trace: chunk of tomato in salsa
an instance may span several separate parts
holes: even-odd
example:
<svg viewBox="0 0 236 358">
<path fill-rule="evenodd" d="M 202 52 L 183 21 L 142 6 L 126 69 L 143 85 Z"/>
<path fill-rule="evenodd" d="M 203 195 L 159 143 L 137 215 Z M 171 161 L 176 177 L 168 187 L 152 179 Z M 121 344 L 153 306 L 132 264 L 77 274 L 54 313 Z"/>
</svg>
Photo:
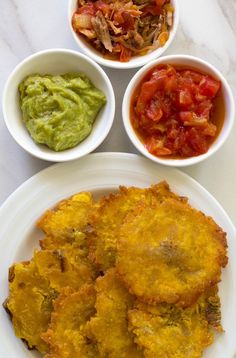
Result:
<svg viewBox="0 0 236 358">
<path fill-rule="evenodd" d="M 176 68 L 170 65 L 162 65 L 156 67 L 142 80 L 135 93 L 135 99 L 131 102 L 133 106 L 131 109 L 131 121 L 135 129 L 142 139 L 149 152 L 157 156 L 170 156 L 185 157 L 196 156 L 207 152 L 211 143 L 216 135 L 217 131 L 216 125 L 212 121 L 212 116 L 215 98 L 219 92 L 220 88 L 220 82 L 210 76 L 191 69 Z"/>
<path fill-rule="evenodd" d="M 219 90 L 220 87 L 220 83 L 217 81 L 207 76 L 205 76 L 202 80 L 199 85 L 200 90 L 200 94 L 209 98 L 214 98 Z"/>
</svg>

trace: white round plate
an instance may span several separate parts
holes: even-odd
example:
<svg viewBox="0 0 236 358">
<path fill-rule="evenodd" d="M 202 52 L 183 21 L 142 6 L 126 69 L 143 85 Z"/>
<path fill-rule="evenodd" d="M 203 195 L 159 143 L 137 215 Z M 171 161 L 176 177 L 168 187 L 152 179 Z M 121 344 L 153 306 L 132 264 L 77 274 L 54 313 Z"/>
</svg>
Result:
<svg viewBox="0 0 236 358">
<path fill-rule="evenodd" d="M 31 258 L 33 251 L 38 245 L 38 240 L 42 234 L 35 227 L 35 223 L 45 210 L 53 206 L 60 200 L 80 191 L 92 191 L 97 197 L 115 190 L 120 185 L 145 187 L 165 179 L 169 184 L 171 189 L 181 195 L 187 196 L 192 206 L 213 217 L 216 222 L 227 232 L 229 251 L 229 263 L 223 271 L 222 280 L 220 284 L 220 293 L 222 308 L 222 322 L 225 332 L 217 337 L 213 345 L 206 350 L 203 355 L 204 358 L 233 358 L 236 348 L 235 332 L 236 328 L 236 288 L 235 284 L 236 274 L 236 262 L 234 257 L 236 250 L 236 230 L 225 212 L 213 197 L 193 179 L 178 170 L 161 166 L 136 155 L 121 153 L 97 153 L 85 157 L 76 161 L 54 165 L 40 172 L 27 181 L 12 194 L 0 209 L 0 259 L 1 265 L 0 288 L 0 301 L 4 301 L 8 294 L 8 284 L 7 279 L 9 266 L 14 262 Z M 22 342 L 15 337 L 11 323 L 5 311 L 1 306 L 0 313 L 1 328 L 0 333 L 0 357 L 14 358 L 41 357 L 38 353 L 28 350 Z"/>
</svg>

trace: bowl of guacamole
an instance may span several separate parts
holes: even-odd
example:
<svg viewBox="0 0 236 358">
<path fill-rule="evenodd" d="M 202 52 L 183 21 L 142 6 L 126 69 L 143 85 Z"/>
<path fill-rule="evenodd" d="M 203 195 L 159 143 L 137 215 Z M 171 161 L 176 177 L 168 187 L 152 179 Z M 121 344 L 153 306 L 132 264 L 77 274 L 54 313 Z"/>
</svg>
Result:
<svg viewBox="0 0 236 358">
<path fill-rule="evenodd" d="M 9 131 L 19 145 L 32 155 L 45 160 L 59 162 L 77 159 L 95 150 L 107 136 L 113 123 L 115 111 L 115 101 L 114 92 L 110 80 L 102 68 L 87 56 L 71 50 L 61 49 L 52 49 L 39 52 L 25 59 L 13 70 L 6 83 L 3 95 L 3 112 L 5 122 Z"/>
<path fill-rule="evenodd" d="M 60 75 L 46 75 L 34 74 L 29 76 L 19 85 L 20 105 L 22 112 L 22 118 L 31 136 L 36 143 L 47 145 L 51 149 L 55 151 L 60 151 L 75 147 L 77 145 L 90 135 L 93 125 L 100 110 L 106 103 L 106 97 L 102 91 L 95 87 L 89 78 L 84 73 L 67 73 Z"/>
</svg>

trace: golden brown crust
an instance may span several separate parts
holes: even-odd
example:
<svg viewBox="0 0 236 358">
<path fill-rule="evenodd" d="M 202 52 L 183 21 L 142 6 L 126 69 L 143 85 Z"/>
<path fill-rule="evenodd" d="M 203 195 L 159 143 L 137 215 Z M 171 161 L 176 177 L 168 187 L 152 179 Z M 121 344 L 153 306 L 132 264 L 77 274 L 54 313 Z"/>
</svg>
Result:
<svg viewBox="0 0 236 358">
<path fill-rule="evenodd" d="M 41 333 L 47 329 L 50 319 L 52 308 L 52 304 L 57 295 L 56 291 L 51 288 L 47 279 L 39 275 L 37 268 L 33 260 L 30 262 L 18 263 L 11 267 L 9 277 L 10 285 L 10 293 L 6 303 L 6 307 L 10 314 L 14 328 L 16 336 L 25 341 L 29 349 L 37 348 L 40 352 L 45 353 L 47 350 L 47 346 L 40 337 Z"/>
<path fill-rule="evenodd" d="M 183 358 L 200 358 L 204 349 L 213 342 L 214 336 L 210 326 L 212 324 L 208 320 L 207 312 L 210 308 L 210 300 L 219 300 L 217 292 L 207 293 L 202 296 L 196 304 L 188 308 L 179 308 L 174 305 L 166 304 L 148 305 L 141 302 L 137 301 L 134 309 L 129 311 L 128 315 L 129 319 L 129 329 L 135 336 L 135 341 L 142 349 L 146 358 L 160 357 Z"/>
<path fill-rule="evenodd" d="M 227 250 L 226 235 L 213 220 L 195 209 L 191 208 L 189 204 L 172 199 L 167 199 L 162 203 L 151 207 L 146 205 L 141 206 L 128 216 L 120 231 L 118 242 L 117 269 L 122 279 L 131 292 L 139 297 L 144 301 L 149 303 L 156 302 L 162 302 L 173 303 L 185 307 L 192 305 L 205 290 L 219 282 L 221 278 L 221 268 L 227 264 L 226 248 Z"/>
<path fill-rule="evenodd" d="M 51 316 L 51 322 L 48 330 L 41 335 L 43 340 L 49 345 L 49 352 L 44 358 L 56 358 L 73 357 L 90 358 L 99 357 L 99 355 L 95 344 L 93 343 L 86 337 L 84 329 L 86 323 L 95 312 L 94 306 L 96 294 L 92 285 L 84 285 L 78 292 L 68 287 L 64 289 L 54 303 L 54 310 Z"/>
<path fill-rule="evenodd" d="M 61 249 L 69 244 L 73 244 L 85 229 L 88 224 L 90 216 L 93 210 L 96 206 L 93 200 L 91 193 L 87 192 L 81 192 L 69 198 L 58 203 L 56 207 L 51 210 L 47 210 L 43 216 L 39 220 L 37 224 L 38 228 L 44 231 L 45 235 L 44 239 L 40 241 L 40 244 L 43 249 L 47 249 L 51 250 L 56 249 Z"/>
<path fill-rule="evenodd" d="M 138 358 L 143 356 L 134 343 L 132 333 L 128 333 L 127 316 L 127 311 L 133 306 L 134 298 L 129 293 L 119 280 L 114 267 L 106 272 L 105 276 L 99 277 L 96 281 L 96 287 L 97 295 L 95 307 L 96 307 L 96 314 L 87 324 L 87 334 L 97 342 L 99 351 L 102 357 L 123 358 Z"/>
<path fill-rule="evenodd" d="M 50 286 L 58 292 L 61 292 L 62 289 L 67 286 L 71 287 L 77 290 L 86 283 L 92 283 L 96 276 L 94 271 L 90 263 L 87 258 L 79 254 L 78 250 L 72 245 L 71 249 L 63 250 L 42 250 L 34 252 L 34 260 L 40 275 L 46 278 L 49 282 Z"/>
<path fill-rule="evenodd" d="M 162 202 L 165 198 L 172 197 L 176 198 L 177 200 L 186 201 L 186 198 L 181 198 L 171 192 L 167 183 L 163 181 L 158 184 L 152 186 L 144 189 L 133 187 L 126 188 L 121 186 L 117 194 L 110 194 L 109 196 L 102 199 L 99 204 L 91 219 L 92 231 L 89 236 L 89 256 L 92 262 L 96 264 L 99 270 L 105 271 L 109 268 L 114 266 L 116 258 L 117 244 L 117 238 L 119 234 L 119 229 L 125 218 L 128 213 L 133 211 L 138 203 L 144 203 L 148 206 L 157 202 Z"/>
<path fill-rule="evenodd" d="M 220 298 L 218 294 L 218 288 L 217 286 L 213 286 L 202 295 L 198 301 L 199 306 L 200 308 L 201 314 L 205 316 L 209 326 L 209 328 L 217 332 L 221 333 L 224 331 L 222 326 L 221 323 L 221 307 Z"/>
<path fill-rule="evenodd" d="M 35 257 L 41 274 L 46 276 L 50 280 L 50 284 L 58 290 L 67 285 L 77 289 L 86 283 L 90 283 L 96 278 L 97 273 L 88 258 L 88 253 L 87 238 L 84 232 L 83 232 L 88 224 L 91 213 L 96 205 L 93 200 L 91 193 L 86 192 L 82 192 L 62 201 L 52 210 L 48 210 L 38 222 L 38 227 L 42 229 L 46 235 L 40 243 L 43 250 L 36 252 Z"/>
</svg>

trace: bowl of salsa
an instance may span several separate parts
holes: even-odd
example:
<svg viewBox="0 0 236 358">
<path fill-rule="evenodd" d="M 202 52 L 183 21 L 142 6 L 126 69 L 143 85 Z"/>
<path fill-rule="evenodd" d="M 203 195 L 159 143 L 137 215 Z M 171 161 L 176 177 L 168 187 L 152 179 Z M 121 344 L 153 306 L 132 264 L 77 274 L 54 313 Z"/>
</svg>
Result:
<svg viewBox="0 0 236 358">
<path fill-rule="evenodd" d="M 203 60 L 192 56 L 184 55 L 171 55 L 156 60 L 148 64 L 138 71 L 131 80 L 124 95 L 122 110 L 123 120 L 126 131 L 133 144 L 145 156 L 156 162 L 171 166 L 185 166 L 197 163 L 209 157 L 221 147 L 230 133 L 234 120 L 235 112 L 233 96 L 230 88 L 225 78 L 215 67 Z"/>
<path fill-rule="evenodd" d="M 123 69 L 140 67 L 163 54 L 173 41 L 176 33 L 179 21 L 179 5 L 178 0 L 147 0 L 143 1 L 139 0 L 119 0 L 115 1 L 105 0 L 70 0 L 68 4 L 68 16 L 69 24 L 73 37 L 81 50 L 91 58 L 100 64 L 112 68 Z"/>
</svg>

